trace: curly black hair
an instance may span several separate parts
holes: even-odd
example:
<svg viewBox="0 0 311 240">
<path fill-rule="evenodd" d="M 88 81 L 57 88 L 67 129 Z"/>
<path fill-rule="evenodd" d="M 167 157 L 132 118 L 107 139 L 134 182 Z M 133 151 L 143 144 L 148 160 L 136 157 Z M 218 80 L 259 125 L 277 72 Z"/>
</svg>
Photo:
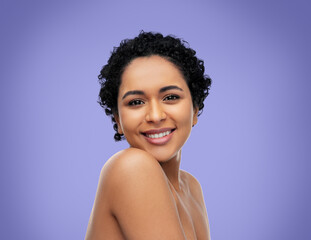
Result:
<svg viewBox="0 0 311 240">
<path fill-rule="evenodd" d="M 112 52 L 107 64 L 103 66 L 98 77 L 101 88 L 99 94 L 99 104 L 105 109 L 105 113 L 112 118 L 114 125 L 113 127 L 116 132 L 114 136 L 115 142 L 124 139 L 123 134 L 119 134 L 117 125 L 113 114 L 118 113 L 117 104 L 118 93 L 121 82 L 121 77 L 125 69 L 134 58 L 156 55 L 163 57 L 177 66 L 183 74 L 191 93 L 193 105 L 199 109 L 199 115 L 202 113 L 204 105 L 204 99 L 208 96 L 211 83 L 211 79 L 206 75 L 204 73 L 205 69 L 203 60 L 197 58 L 194 50 L 189 47 L 187 42 L 171 35 L 165 36 L 159 33 L 141 31 L 139 35 L 132 39 L 126 39 L 121 42 L 119 47 L 115 47 Z"/>
</svg>

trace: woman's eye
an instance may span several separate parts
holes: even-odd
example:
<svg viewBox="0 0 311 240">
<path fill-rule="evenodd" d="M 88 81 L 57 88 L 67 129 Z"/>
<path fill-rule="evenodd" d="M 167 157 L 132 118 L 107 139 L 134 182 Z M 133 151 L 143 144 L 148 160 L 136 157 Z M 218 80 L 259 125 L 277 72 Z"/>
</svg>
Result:
<svg viewBox="0 0 311 240">
<path fill-rule="evenodd" d="M 127 104 L 130 106 L 134 106 L 144 104 L 144 102 L 142 100 L 136 99 L 131 101 Z"/>
<path fill-rule="evenodd" d="M 166 100 L 171 101 L 176 100 L 180 98 L 178 95 L 169 95 L 165 97 L 164 100 L 164 101 L 168 101 Z"/>
</svg>

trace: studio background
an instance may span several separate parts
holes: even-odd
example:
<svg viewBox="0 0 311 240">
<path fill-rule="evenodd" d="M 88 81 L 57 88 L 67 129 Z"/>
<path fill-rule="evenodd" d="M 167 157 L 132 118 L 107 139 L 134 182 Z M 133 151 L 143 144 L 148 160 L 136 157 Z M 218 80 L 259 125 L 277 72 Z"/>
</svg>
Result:
<svg viewBox="0 0 311 240">
<path fill-rule="evenodd" d="M 5 0 L 0 3 L 1 46 L 0 63 L 0 101 L 1 113 L 0 126 L 1 170 L 0 227 L 1 239 L 45 240 L 64 239 L 84 239 L 101 169 L 106 160 L 116 152 L 126 147 L 126 142 L 114 143 L 112 124 L 97 102 L 99 87 L 97 76 L 101 68 L 106 62 L 114 46 L 118 46 L 122 39 L 135 37 L 140 30 L 161 32 L 183 38 L 197 51 L 197 56 L 205 61 L 206 71 L 213 80 L 211 92 L 205 103 L 205 109 L 183 150 L 181 168 L 193 174 L 201 182 L 209 217 L 212 240 L 274 240 L 311 239 L 310 142 L 310 89 L 311 35 L 310 2 L 301 0 L 267 0 L 243 1 L 216 0 L 100 1 L 39 1 Z"/>
</svg>

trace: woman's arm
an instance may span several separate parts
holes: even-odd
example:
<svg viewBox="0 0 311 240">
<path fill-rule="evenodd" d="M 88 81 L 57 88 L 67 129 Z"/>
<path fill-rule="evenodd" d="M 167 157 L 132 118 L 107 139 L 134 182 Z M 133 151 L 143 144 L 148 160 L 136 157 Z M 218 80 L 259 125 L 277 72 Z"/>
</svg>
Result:
<svg viewBox="0 0 311 240">
<path fill-rule="evenodd" d="M 131 148 L 114 155 L 107 163 L 102 170 L 100 184 L 97 194 L 92 215 L 94 216 L 99 215 L 95 212 L 101 209 L 101 202 L 97 200 L 106 197 L 106 201 L 109 206 L 111 213 L 115 216 L 126 239 L 143 240 L 148 239 L 179 240 L 186 239 L 179 217 L 174 198 L 171 192 L 165 175 L 160 165 L 151 155 L 144 151 L 137 149 Z M 100 222 L 100 218 L 92 219 L 93 224 L 99 226 L 106 223 Z M 100 229 L 96 229 L 100 236 Z M 105 194 L 101 194 L 104 190 Z"/>
</svg>

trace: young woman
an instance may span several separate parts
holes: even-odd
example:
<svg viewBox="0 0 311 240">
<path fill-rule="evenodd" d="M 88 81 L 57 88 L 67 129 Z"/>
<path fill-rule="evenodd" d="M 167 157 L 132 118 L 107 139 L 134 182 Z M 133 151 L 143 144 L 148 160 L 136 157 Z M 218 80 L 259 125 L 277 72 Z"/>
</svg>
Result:
<svg viewBox="0 0 311 240">
<path fill-rule="evenodd" d="M 195 51 L 186 46 L 185 42 L 177 38 L 156 33 L 141 32 L 136 38 L 122 41 L 119 47 L 115 48 L 107 64 L 103 67 L 99 76 L 101 87 L 99 97 L 101 106 L 105 108 L 106 114 L 112 117 L 116 132 L 114 138 L 118 141 L 125 138 L 129 144 L 129 148 L 117 153 L 108 160 L 102 169 L 97 192 L 86 235 L 86 239 L 100 239 L 115 240 L 119 239 L 148 240 L 158 239 L 167 240 L 197 239 L 201 240 L 210 239 L 209 224 L 206 209 L 200 184 L 192 175 L 180 169 L 181 153 L 181 148 L 189 137 L 192 127 L 197 123 L 197 119 L 204 106 L 203 102 L 208 93 L 212 81 L 204 73 L 203 61 L 195 57 Z"/>
</svg>

